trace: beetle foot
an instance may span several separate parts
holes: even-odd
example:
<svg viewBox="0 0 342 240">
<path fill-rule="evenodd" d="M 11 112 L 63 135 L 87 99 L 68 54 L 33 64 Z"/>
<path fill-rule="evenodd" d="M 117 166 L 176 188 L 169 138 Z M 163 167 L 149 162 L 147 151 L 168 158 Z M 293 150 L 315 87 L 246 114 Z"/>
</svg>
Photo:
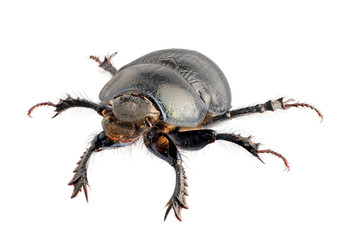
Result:
<svg viewBox="0 0 342 240">
<path fill-rule="evenodd" d="M 87 186 L 89 186 L 87 176 L 87 171 L 86 169 L 87 161 L 83 161 L 88 159 L 88 156 L 89 150 L 84 153 L 79 162 L 77 162 L 77 166 L 73 172 L 75 173 L 72 179 L 68 184 L 69 185 L 73 185 L 74 187 L 74 189 L 71 198 L 72 198 L 76 197 L 78 193 L 82 191 L 82 187 L 87 201 L 88 203 L 88 195 Z"/>
<path fill-rule="evenodd" d="M 100 65 L 102 64 L 102 62 L 98 57 L 91 55 L 89 58 L 95 61 Z"/>
<path fill-rule="evenodd" d="M 50 102 L 45 102 L 37 104 L 30 108 L 28 112 L 28 116 L 31 117 L 31 114 L 35 108 L 42 106 L 50 106 L 55 107 L 55 110 L 56 114 L 51 118 L 54 118 L 64 111 L 70 108 L 75 107 L 79 107 L 90 108 L 96 111 L 101 115 L 104 108 L 104 106 L 103 105 L 99 105 L 88 100 L 84 99 L 76 98 L 72 98 L 68 93 L 66 99 L 60 99 L 60 101 L 56 104 L 54 104 Z"/>
<path fill-rule="evenodd" d="M 72 198 L 76 197 L 79 192 L 82 192 L 82 188 L 83 188 L 87 203 L 88 201 L 88 195 L 87 186 L 89 186 L 87 178 L 87 176 L 82 176 L 76 177 L 76 173 L 72 180 L 67 184 L 69 185 L 73 185 L 74 187 L 74 189 L 71 198 Z"/>
<path fill-rule="evenodd" d="M 288 171 L 291 169 L 288 163 L 288 162 L 285 157 L 284 157 L 280 154 L 274 151 L 269 149 L 265 150 L 258 150 L 260 145 L 260 143 L 255 143 L 250 139 L 253 137 L 249 136 L 250 137 L 246 138 L 239 135 L 238 134 L 238 138 L 243 144 L 244 145 L 240 145 L 243 147 L 253 155 L 259 159 L 263 164 L 265 162 L 260 158 L 259 154 L 264 153 L 268 153 L 276 156 L 282 159 L 284 163 L 286 168 L 283 170 Z"/>
<path fill-rule="evenodd" d="M 28 112 L 28 116 L 31 117 L 31 114 L 35 108 L 42 106 L 50 106 L 55 107 L 55 112 L 58 112 L 51 118 L 54 118 L 62 112 L 67 109 L 71 107 L 75 107 L 75 99 L 74 99 L 68 94 L 67 93 L 67 98 L 63 100 L 61 98 L 58 104 L 54 104 L 50 102 L 45 102 L 37 104 L 30 108 Z M 78 98 L 77 100 L 79 100 Z"/>
<path fill-rule="evenodd" d="M 110 57 L 105 56 L 104 59 L 104 61 L 101 61 L 97 56 L 91 55 L 89 58 L 95 61 L 100 65 L 107 61 L 110 65 L 111 64 L 110 62 L 113 57 L 117 55 L 117 52 L 114 52 L 114 53 L 109 56 Z"/>
<path fill-rule="evenodd" d="M 264 153 L 268 153 L 276 156 L 282 159 L 284 163 L 286 168 L 285 170 L 289 172 L 290 168 L 288 162 L 285 157 L 284 157 L 280 154 L 274 151 L 269 149 L 265 150 L 259 150 L 260 143 L 256 143 L 252 141 L 252 136 L 246 137 L 242 137 L 241 135 L 220 133 L 216 135 L 216 140 L 224 140 L 232 142 L 242 147 L 254 156 L 263 163 L 264 163 L 260 157 L 259 154 Z"/>
<path fill-rule="evenodd" d="M 164 222 L 165 221 L 171 209 L 171 207 L 174 211 L 176 218 L 180 221 L 182 220 L 181 216 L 181 212 L 182 208 L 188 209 L 188 206 L 186 202 L 186 196 L 188 196 L 188 193 L 186 187 L 188 187 L 188 185 L 186 181 L 187 177 L 186 177 L 184 169 L 182 165 L 178 164 L 177 163 L 174 167 L 176 171 L 176 186 L 173 194 L 168 203 L 166 204 L 167 208 L 164 218 Z"/>
<path fill-rule="evenodd" d="M 106 56 L 104 57 L 104 61 L 102 61 L 97 57 L 92 55 L 90 58 L 91 59 L 97 62 L 101 68 L 107 71 L 113 75 L 115 75 L 115 74 L 117 71 L 113 65 L 112 66 L 111 60 L 116 54 L 117 56 L 117 52 L 114 53 L 108 57 Z"/>
<path fill-rule="evenodd" d="M 77 98 L 77 99 L 72 98 L 69 94 L 67 94 L 67 98 L 63 100 L 61 98 L 58 104 L 54 104 L 50 102 L 46 102 L 37 104 L 30 108 L 27 115 L 31 117 L 31 114 L 34 109 L 41 106 L 50 106 L 55 107 L 55 112 L 58 112 L 51 118 L 54 118 L 62 112 L 67 109 L 71 107 L 75 107 L 76 106 L 75 102 L 77 101 L 81 101 L 81 99 Z M 83 100 L 83 98 L 82 101 L 87 102 L 87 100 Z"/>
<path fill-rule="evenodd" d="M 283 102 L 284 109 L 288 109 L 292 107 L 299 107 L 308 108 L 314 110 L 318 115 L 321 119 L 321 123 L 323 120 L 323 116 L 322 114 L 318 109 L 311 105 L 304 103 L 298 103 L 300 102 L 290 104 L 290 102 L 292 102 L 295 100 L 291 99 L 286 100 L 288 101 Z"/>
<path fill-rule="evenodd" d="M 284 163 L 286 168 L 285 167 L 284 171 L 289 171 L 290 169 L 290 167 L 288 162 L 285 157 L 278 153 L 272 150 L 268 149 L 266 150 L 259 150 L 257 151 L 258 155 L 260 153 L 268 153 L 276 156 L 282 159 Z M 260 159 L 258 160 L 261 160 L 259 156 L 256 156 Z"/>
<path fill-rule="evenodd" d="M 32 117 L 31 114 L 35 108 L 42 106 L 49 106 L 56 107 L 56 105 L 50 102 L 42 102 L 44 103 L 39 103 L 35 105 L 29 109 L 27 115 L 30 117 Z"/>
<path fill-rule="evenodd" d="M 239 135 L 237 135 L 237 137 L 240 142 L 240 146 L 242 146 L 243 147 L 253 155 L 259 159 L 263 164 L 265 162 L 260 158 L 259 154 L 264 153 L 268 153 L 276 156 L 282 159 L 284 163 L 286 168 L 283 170 L 288 171 L 290 170 L 290 168 L 289 164 L 285 157 L 278 153 L 274 151 L 269 149 L 265 150 L 258 150 L 260 145 L 260 143 L 256 143 L 251 140 L 252 138 L 251 136 L 247 137 L 243 137 Z"/>
</svg>

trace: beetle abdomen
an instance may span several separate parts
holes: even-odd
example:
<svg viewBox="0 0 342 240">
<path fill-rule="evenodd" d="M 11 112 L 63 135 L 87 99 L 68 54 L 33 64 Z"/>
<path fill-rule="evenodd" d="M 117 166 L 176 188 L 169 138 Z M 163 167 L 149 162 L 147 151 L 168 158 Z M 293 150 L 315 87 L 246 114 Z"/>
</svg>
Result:
<svg viewBox="0 0 342 240">
<path fill-rule="evenodd" d="M 121 70 L 131 66 L 142 64 L 157 64 L 169 67 L 181 75 L 185 80 L 189 82 L 206 105 L 208 112 L 214 114 L 214 115 L 221 114 L 227 111 L 231 108 L 231 91 L 227 80 L 225 76 L 218 66 L 214 62 L 204 55 L 198 52 L 184 49 L 166 49 L 152 52 L 141 57 L 121 68 Z"/>
</svg>

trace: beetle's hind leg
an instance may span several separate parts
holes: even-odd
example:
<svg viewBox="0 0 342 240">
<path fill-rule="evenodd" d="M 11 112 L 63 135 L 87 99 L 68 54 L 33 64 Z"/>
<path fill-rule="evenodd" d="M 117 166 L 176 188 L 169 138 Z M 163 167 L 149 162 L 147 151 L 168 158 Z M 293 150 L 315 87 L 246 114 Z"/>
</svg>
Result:
<svg viewBox="0 0 342 240">
<path fill-rule="evenodd" d="M 97 104 L 91 101 L 85 99 L 75 98 L 77 99 L 72 98 L 69 94 L 66 99 L 60 99 L 59 103 L 55 104 L 51 102 L 47 102 L 39 103 L 35 105 L 28 110 L 28 116 L 31 117 L 31 114 L 35 108 L 42 106 L 50 106 L 55 107 L 55 111 L 56 113 L 52 118 L 56 117 L 58 115 L 62 112 L 70 108 L 75 107 L 80 107 L 89 108 L 95 110 L 98 114 L 102 115 L 104 109 L 110 110 L 110 107 L 103 105 Z"/>
<path fill-rule="evenodd" d="M 284 101 L 284 98 L 280 98 L 275 100 L 270 100 L 262 104 L 258 104 L 256 105 L 238 109 L 229 111 L 224 114 L 216 116 L 215 116 L 209 121 L 212 122 L 219 121 L 221 120 L 230 119 L 255 113 L 262 113 L 266 111 L 275 111 L 279 109 L 281 109 L 285 110 L 294 107 L 299 107 L 308 108 L 315 111 L 321 119 L 322 122 L 323 120 L 323 116 L 319 110 L 313 106 L 305 103 L 289 103 L 295 100 L 289 99 Z"/>
<path fill-rule="evenodd" d="M 175 144 L 181 148 L 188 150 L 198 150 L 202 148 L 211 143 L 213 143 L 217 140 L 223 140 L 231 142 L 236 144 L 242 147 L 254 156 L 264 163 L 261 159 L 259 155 L 263 153 L 268 153 L 276 156 L 282 159 L 285 165 L 287 172 L 290 168 L 288 162 L 282 155 L 274 151 L 269 149 L 265 150 L 259 150 L 260 144 L 252 141 L 250 137 L 243 137 L 239 135 L 227 133 L 218 133 L 213 130 L 207 129 L 202 130 L 195 130 L 180 132 L 173 132 L 169 134 L 170 138 L 175 142 Z"/>
<path fill-rule="evenodd" d="M 90 58 L 98 63 L 99 63 L 99 67 L 110 73 L 113 77 L 115 75 L 117 71 L 115 67 L 112 65 L 111 60 L 117 53 L 116 51 L 115 53 L 114 53 L 108 57 L 106 56 L 104 57 L 104 61 L 102 61 L 97 57 L 92 55 Z"/>
</svg>

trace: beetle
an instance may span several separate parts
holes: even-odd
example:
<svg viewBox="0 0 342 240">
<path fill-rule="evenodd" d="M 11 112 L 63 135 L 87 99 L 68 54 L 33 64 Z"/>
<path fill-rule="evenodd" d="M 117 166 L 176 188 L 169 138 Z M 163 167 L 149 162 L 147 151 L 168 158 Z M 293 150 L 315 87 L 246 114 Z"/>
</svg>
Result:
<svg viewBox="0 0 342 240">
<path fill-rule="evenodd" d="M 142 137 L 145 145 L 150 152 L 169 163 L 175 169 L 176 179 L 175 189 L 167 204 L 167 208 L 164 218 L 164 222 L 172 208 L 177 219 L 181 221 L 181 208 L 188 208 L 186 201 L 188 184 L 179 149 L 192 150 L 198 150 L 217 140 L 223 140 L 239 145 L 262 162 L 259 154 L 266 153 L 279 157 L 285 163 L 286 171 L 290 169 L 287 160 L 280 154 L 270 149 L 259 150 L 259 143 L 253 142 L 251 138 L 231 133 L 219 133 L 207 127 L 225 120 L 229 120 L 250 114 L 300 107 L 310 108 L 316 112 L 323 121 L 323 116 L 314 106 L 280 98 L 252 106 L 231 110 L 231 90 L 225 75 L 213 61 L 199 52 L 183 49 L 166 49 L 152 52 L 141 57 L 117 70 L 110 61 L 117 54 L 115 53 L 101 61 L 98 57 L 92 56 L 89 57 L 99 63 L 99 67 L 110 73 L 112 77 L 103 88 L 99 95 L 100 102 L 96 103 L 86 99 L 74 98 L 69 95 L 55 104 L 51 102 L 38 103 L 29 109 L 28 113 L 30 117 L 33 110 L 40 106 L 53 106 L 56 113 L 53 118 L 69 108 L 78 107 L 89 108 L 94 110 L 103 117 L 102 122 L 103 131 L 95 136 L 77 164 L 73 177 L 69 184 L 75 186 L 71 198 L 75 197 L 82 189 L 88 202 L 87 184 L 88 186 L 87 171 L 88 163 L 92 154 L 107 148 L 115 148 L 122 147 L 132 144 Z"/>
</svg>

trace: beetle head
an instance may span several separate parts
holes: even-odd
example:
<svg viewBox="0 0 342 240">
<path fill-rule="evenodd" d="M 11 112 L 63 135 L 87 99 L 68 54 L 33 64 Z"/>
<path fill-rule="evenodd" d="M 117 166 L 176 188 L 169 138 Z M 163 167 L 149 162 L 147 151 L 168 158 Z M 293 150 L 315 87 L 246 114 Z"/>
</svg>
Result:
<svg viewBox="0 0 342 240">
<path fill-rule="evenodd" d="M 107 136 L 113 140 L 117 140 L 123 142 L 127 142 L 133 141 L 139 137 L 145 132 L 148 127 L 159 119 L 160 113 L 154 106 L 152 102 L 144 96 L 131 94 L 125 94 L 117 97 L 110 101 L 110 105 L 112 109 L 112 111 L 105 114 L 103 119 L 102 124 Z"/>
</svg>

